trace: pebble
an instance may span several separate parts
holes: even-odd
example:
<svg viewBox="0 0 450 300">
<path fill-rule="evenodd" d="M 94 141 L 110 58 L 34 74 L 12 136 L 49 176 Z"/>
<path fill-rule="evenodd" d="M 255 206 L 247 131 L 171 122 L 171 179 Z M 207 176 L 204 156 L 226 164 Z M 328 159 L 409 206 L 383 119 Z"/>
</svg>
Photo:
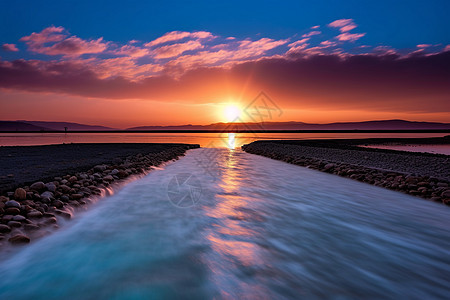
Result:
<svg viewBox="0 0 450 300">
<path fill-rule="evenodd" d="M 76 200 L 80 199 L 84 197 L 84 195 L 82 194 L 76 193 L 78 194 L 72 194 L 71 197 L 72 199 Z"/>
<path fill-rule="evenodd" d="M 36 182 L 34 183 L 30 186 L 31 191 L 32 190 L 35 190 L 39 192 L 45 190 L 45 186 L 44 182 Z"/>
<path fill-rule="evenodd" d="M 10 227 L 20 227 L 22 226 L 21 222 L 15 221 L 10 221 L 6 224 Z"/>
<path fill-rule="evenodd" d="M 57 209 L 56 208 L 55 213 L 62 216 L 67 219 L 70 219 L 72 216 L 72 214 L 68 212 L 61 210 Z"/>
<path fill-rule="evenodd" d="M 40 227 L 38 225 L 34 224 L 25 224 L 24 227 L 25 230 L 34 231 L 34 230 L 38 230 Z"/>
<path fill-rule="evenodd" d="M 11 228 L 9 226 L 2 224 L 0 224 L 0 233 L 6 233 L 11 231 Z"/>
<path fill-rule="evenodd" d="M 42 212 L 35 210 L 37 211 L 32 211 L 27 214 L 27 217 L 30 218 L 41 218 L 43 216 Z"/>
<path fill-rule="evenodd" d="M 65 204 L 61 201 L 59 200 L 55 200 L 52 202 L 52 206 L 53 205 L 58 208 L 62 208 L 64 205 Z"/>
<path fill-rule="evenodd" d="M 67 180 L 72 183 L 77 181 L 79 179 L 75 176 L 72 176 Z"/>
<path fill-rule="evenodd" d="M 22 234 L 18 234 L 14 236 L 7 240 L 13 244 L 19 244 L 30 243 L 30 238 L 27 236 Z"/>
<path fill-rule="evenodd" d="M 64 193 L 68 193 L 71 189 L 70 187 L 64 184 L 60 185 L 59 187 L 62 191 Z"/>
<path fill-rule="evenodd" d="M 49 191 L 47 191 L 43 192 L 40 196 L 42 198 L 46 198 L 50 199 L 54 197 L 54 194 L 53 193 Z"/>
<path fill-rule="evenodd" d="M 108 176 L 103 177 L 104 180 L 109 181 L 114 181 L 114 178 L 110 175 L 106 175 Z"/>
<path fill-rule="evenodd" d="M 441 197 L 446 198 L 450 198 L 450 190 L 446 190 L 442 192 Z"/>
<path fill-rule="evenodd" d="M 18 208 L 12 207 L 10 207 L 6 209 L 5 212 L 6 214 L 11 215 L 16 215 L 20 213 L 20 210 Z"/>
<path fill-rule="evenodd" d="M 26 220 L 26 217 L 25 217 L 21 215 L 15 215 L 12 220 L 15 221 L 21 222 Z"/>
<path fill-rule="evenodd" d="M 17 200 L 25 200 L 27 195 L 26 191 L 24 190 L 26 189 L 21 188 L 17 188 L 14 193 L 14 198 Z"/>
<path fill-rule="evenodd" d="M 57 192 L 56 191 L 56 185 L 53 183 L 46 183 L 45 186 L 47 190 L 53 193 Z"/>
<path fill-rule="evenodd" d="M 20 204 L 16 201 L 12 200 L 10 200 L 5 203 L 5 207 L 9 208 L 13 207 L 11 208 L 20 208 Z"/>
</svg>

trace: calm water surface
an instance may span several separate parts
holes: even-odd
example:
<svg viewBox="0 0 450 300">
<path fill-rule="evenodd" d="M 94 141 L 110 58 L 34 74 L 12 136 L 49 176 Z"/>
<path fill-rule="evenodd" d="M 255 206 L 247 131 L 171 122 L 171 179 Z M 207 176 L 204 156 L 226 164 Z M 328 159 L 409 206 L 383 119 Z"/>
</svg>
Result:
<svg viewBox="0 0 450 300">
<path fill-rule="evenodd" d="M 231 134 L 225 133 L 221 134 L 217 133 L 90 133 L 86 134 L 68 133 L 67 134 L 61 133 L 0 133 L 0 146 L 27 145 L 39 145 L 69 143 L 148 143 L 152 142 L 157 143 L 189 143 L 198 144 L 202 147 L 216 148 L 229 147 L 232 142 L 236 148 L 256 140 L 267 139 L 309 139 L 356 138 L 397 137 L 441 137 L 449 134 L 437 133 L 375 133 L 371 134 L 363 133 L 260 133 L 256 134 L 252 133 L 247 133 Z"/>
<path fill-rule="evenodd" d="M 0 262 L 0 299 L 159 299 L 163 298 L 236 299 L 447 299 L 450 292 L 450 211 L 448 207 L 403 194 L 332 175 L 235 150 L 221 149 L 195 149 L 179 160 L 127 185 L 115 194 L 102 200 L 55 233 L 9 255 Z"/>
</svg>

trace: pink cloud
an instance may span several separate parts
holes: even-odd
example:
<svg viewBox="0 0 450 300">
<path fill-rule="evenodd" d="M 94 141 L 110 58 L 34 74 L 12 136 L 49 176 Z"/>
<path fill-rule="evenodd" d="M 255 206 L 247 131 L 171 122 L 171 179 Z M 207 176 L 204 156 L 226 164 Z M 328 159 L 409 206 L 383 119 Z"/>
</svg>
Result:
<svg viewBox="0 0 450 300">
<path fill-rule="evenodd" d="M 192 32 L 173 31 L 167 33 L 160 37 L 152 41 L 145 44 L 144 46 L 149 47 L 150 47 L 165 43 L 180 40 L 185 38 L 202 39 L 210 39 L 215 37 L 209 32 L 202 31 Z"/>
<path fill-rule="evenodd" d="M 379 56 L 394 55 L 398 55 L 397 51 L 396 51 L 392 48 L 388 46 L 378 46 L 374 48 L 370 54 L 374 54 Z"/>
<path fill-rule="evenodd" d="M 444 51 L 450 51 L 450 45 L 447 45 L 444 49 Z"/>
<path fill-rule="evenodd" d="M 300 45 L 303 44 L 309 40 L 309 38 L 305 38 L 300 40 L 299 40 L 295 42 L 289 44 L 288 46 L 291 47 L 295 47 Z"/>
<path fill-rule="evenodd" d="M 337 43 L 336 42 L 325 40 L 327 41 L 323 41 L 319 44 L 326 47 L 332 47 L 337 45 Z"/>
<path fill-rule="evenodd" d="M 142 48 L 130 45 L 125 45 L 117 49 L 110 52 L 116 55 L 123 55 L 133 57 L 140 57 L 148 55 L 150 51 L 148 49 L 144 48 Z M 128 42 L 130 43 L 134 42 L 132 41 Z"/>
<path fill-rule="evenodd" d="M 245 56 L 261 55 L 267 51 L 275 48 L 285 44 L 288 42 L 288 39 L 282 40 L 275 40 L 268 38 L 261 38 L 260 40 L 254 41 L 247 40 L 241 41 L 238 49 L 238 53 L 245 53 Z M 241 54 L 237 56 L 241 56 L 243 54 Z"/>
<path fill-rule="evenodd" d="M 337 36 L 336 38 L 341 41 L 346 41 L 353 42 L 359 39 L 364 36 L 365 36 L 365 33 L 353 33 L 355 34 L 345 32 Z"/>
<path fill-rule="evenodd" d="M 302 35 L 302 37 L 307 38 L 305 37 L 310 37 L 312 36 L 321 34 L 321 31 L 312 31 L 308 33 Z"/>
<path fill-rule="evenodd" d="M 317 29 L 321 27 L 318 25 L 314 26 L 313 26 L 309 29 Z"/>
<path fill-rule="evenodd" d="M 64 28 L 60 26 L 60 27 L 51 26 L 42 30 L 41 32 L 37 33 L 33 32 L 31 35 L 23 37 L 19 40 L 25 42 L 29 45 L 31 46 L 36 44 L 39 45 L 52 42 L 57 42 L 62 40 L 68 35 L 60 33 L 64 31 Z"/>
<path fill-rule="evenodd" d="M 25 36 L 19 40 L 26 42 L 30 51 L 43 54 L 50 55 L 78 56 L 89 53 L 100 53 L 107 49 L 108 43 L 103 42 L 102 37 L 95 40 L 84 40 L 72 35 L 68 39 L 66 34 L 62 34 L 65 28 L 52 26 L 47 28 L 46 28 L 39 33 L 33 33 L 29 36 Z"/>
<path fill-rule="evenodd" d="M 338 19 L 340 20 L 336 20 L 328 24 L 329 27 L 337 28 L 343 33 L 347 32 L 357 27 L 353 19 Z"/>
<path fill-rule="evenodd" d="M 151 63 L 147 64 L 138 65 L 133 57 L 117 57 L 119 58 L 101 59 L 97 59 L 79 60 L 78 62 L 88 68 L 95 73 L 98 78 L 105 79 L 109 79 L 119 77 L 125 78 L 131 81 L 137 81 L 155 75 L 159 72 L 163 70 L 163 66 L 156 64 Z"/>
<path fill-rule="evenodd" d="M 340 28 L 340 31 L 343 32 L 347 32 L 357 27 L 355 24 L 349 24 L 351 25 L 347 25 Z"/>
<path fill-rule="evenodd" d="M 87 41 L 74 36 L 68 38 L 49 47 L 41 47 L 36 49 L 35 52 L 50 55 L 78 56 L 83 54 L 96 53 L 100 53 L 106 50 L 108 43 L 103 42 L 103 38 Z"/>
<path fill-rule="evenodd" d="M 185 52 L 190 50 L 194 50 L 203 48 L 203 46 L 200 42 L 196 41 L 188 41 L 188 42 L 169 45 L 164 46 L 154 49 L 155 57 L 155 58 L 160 59 L 175 57 L 180 55 Z"/>
<path fill-rule="evenodd" d="M 309 46 L 309 44 L 308 43 L 298 44 L 293 43 L 289 45 L 295 45 L 291 47 L 287 52 L 288 56 L 290 54 L 299 53 L 301 52 Z"/>
<path fill-rule="evenodd" d="M 195 103 L 207 103 L 221 95 L 236 95 L 250 98 L 263 87 L 280 106 L 287 107 L 296 105 L 329 108 L 338 103 L 340 108 L 387 109 L 391 111 L 420 110 L 424 112 L 446 112 L 450 111 L 448 76 L 447 66 L 450 61 L 450 52 L 430 56 L 392 57 L 387 58 L 374 55 L 350 55 L 343 57 L 337 54 L 302 56 L 295 58 L 266 58 L 238 64 L 228 68 L 198 68 L 190 70 L 175 80 L 166 74 L 144 77 L 138 81 L 129 80 L 123 77 L 101 78 L 89 67 L 71 62 L 42 62 L 19 60 L 8 62 L 0 61 L 0 88 L 24 91 L 62 93 L 87 97 L 113 99 L 141 99 L 163 101 L 185 101 Z M 126 62 L 113 61 L 109 62 L 112 66 Z M 427 81 L 423 77 L 423 73 L 427 73 Z"/>
<path fill-rule="evenodd" d="M 20 50 L 16 47 L 16 45 L 14 44 L 8 44 L 6 43 L 1 46 L 2 50 L 10 52 L 16 52 Z"/>
<path fill-rule="evenodd" d="M 209 66 L 225 66 L 229 68 L 238 63 L 258 59 L 264 56 L 266 52 L 282 45 L 286 44 L 289 40 L 275 40 L 267 38 L 262 38 L 256 41 L 246 40 L 234 43 L 228 46 L 229 49 L 221 49 L 218 51 L 209 51 L 213 48 L 188 55 L 184 55 L 172 60 L 166 64 L 166 71 L 172 75 L 177 77 L 184 72 L 195 68 Z"/>
<path fill-rule="evenodd" d="M 427 48 L 433 46 L 430 44 L 421 44 L 417 45 L 417 48 Z"/>
</svg>

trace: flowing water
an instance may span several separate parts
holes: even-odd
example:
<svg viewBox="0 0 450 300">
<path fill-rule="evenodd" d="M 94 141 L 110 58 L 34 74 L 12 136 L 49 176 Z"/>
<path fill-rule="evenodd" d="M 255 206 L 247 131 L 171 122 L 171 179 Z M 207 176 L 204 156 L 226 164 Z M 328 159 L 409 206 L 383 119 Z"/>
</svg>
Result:
<svg viewBox="0 0 450 300">
<path fill-rule="evenodd" d="M 450 211 L 448 207 L 403 194 L 332 175 L 235 150 L 221 149 L 197 149 L 189 151 L 185 157 L 127 185 L 113 195 L 102 200 L 55 233 L 17 250 L 0 263 L 0 299 L 153 299 L 164 298 L 319 299 L 442 299 L 450 296 Z"/>
</svg>

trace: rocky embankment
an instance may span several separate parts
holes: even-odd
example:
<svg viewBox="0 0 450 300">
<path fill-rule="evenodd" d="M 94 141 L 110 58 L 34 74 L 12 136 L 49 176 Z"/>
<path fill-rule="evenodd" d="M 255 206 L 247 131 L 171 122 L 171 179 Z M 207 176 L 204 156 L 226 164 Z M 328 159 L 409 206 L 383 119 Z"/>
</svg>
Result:
<svg viewBox="0 0 450 300">
<path fill-rule="evenodd" d="M 7 244 L 18 244 L 29 243 L 31 239 L 44 235 L 54 228 L 58 227 L 58 222 L 62 219 L 70 219 L 75 208 L 84 206 L 94 199 L 104 194 L 110 185 L 116 185 L 132 176 L 144 175 L 154 167 L 183 155 L 187 149 L 200 147 L 196 145 L 174 144 L 155 144 L 153 148 L 151 144 L 146 144 L 142 150 L 147 149 L 141 153 L 132 152 L 134 153 L 125 157 L 116 157 L 103 164 L 94 165 L 84 171 L 75 172 L 55 177 L 51 180 L 45 181 L 37 181 L 29 185 L 20 186 L 10 191 L 4 191 L 0 197 L 0 246 Z M 50 158 L 53 151 L 59 147 L 52 147 L 48 154 Z M 117 149 L 121 147 L 118 143 L 115 147 L 117 153 L 125 154 Z M 155 148 L 159 151 L 149 151 L 149 147 L 154 150 Z M 89 148 L 86 144 L 82 147 Z M 103 145 L 105 151 L 107 145 Z M 121 146 L 126 147 L 127 143 Z"/>
<path fill-rule="evenodd" d="M 285 141 L 278 143 L 274 141 L 258 141 L 242 146 L 243 150 L 249 153 L 260 155 L 305 167 L 345 177 L 409 194 L 445 204 L 450 205 L 450 156 L 414 153 L 409 153 L 401 151 L 382 151 L 378 149 L 359 149 L 355 147 L 335 147 L 321 140 L 316 148 L 312 142 L 304 143 L 290 144 Z"/>
</svg>

